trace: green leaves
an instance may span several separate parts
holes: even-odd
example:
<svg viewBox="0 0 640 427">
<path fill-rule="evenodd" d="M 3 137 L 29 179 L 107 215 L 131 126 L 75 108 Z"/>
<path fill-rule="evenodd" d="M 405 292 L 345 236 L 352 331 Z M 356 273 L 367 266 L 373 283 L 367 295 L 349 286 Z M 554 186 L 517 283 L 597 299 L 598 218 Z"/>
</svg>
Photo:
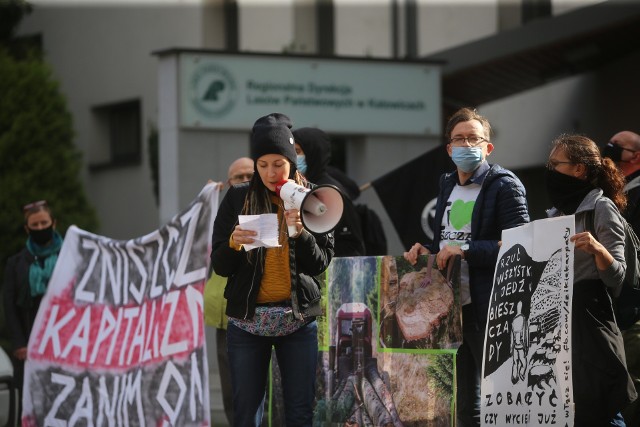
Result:
<svg viewBox="0 0 640 427">
<path fill-rule="evenodd" d="M 435 355 L 430 355 L 430 364 L 427 368 L 428 375 L 431 378 L 436 389 L 439 397 L 446 400 L 451 400 L 453 396 L 454 386 L 452 382 L 454 366 L 453 354 L 437 354 Z"/>
</svg>

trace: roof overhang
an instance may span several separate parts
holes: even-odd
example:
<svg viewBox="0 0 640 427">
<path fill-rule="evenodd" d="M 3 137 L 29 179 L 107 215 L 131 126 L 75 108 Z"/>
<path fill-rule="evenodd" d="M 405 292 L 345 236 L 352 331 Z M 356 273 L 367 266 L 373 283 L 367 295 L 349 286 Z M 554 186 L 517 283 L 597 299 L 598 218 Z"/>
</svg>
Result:
<svg viewBox="0 0 640 427">
<path fill-rule="evenodd" d="M 426 56 L 425 60 L 442 61 L 446 64 L 442 67 L 442 86 L 443 102 L 449 107 L 476 106 L 543 85 L 552 81 L 596 69 L 640 49 L 640 2 L 632 0 L 624 1 L 609 1 L 582 8 L 557 16 L 537 20 L 513 30 L 505 31 L 493 36 Z"/>
</svg>

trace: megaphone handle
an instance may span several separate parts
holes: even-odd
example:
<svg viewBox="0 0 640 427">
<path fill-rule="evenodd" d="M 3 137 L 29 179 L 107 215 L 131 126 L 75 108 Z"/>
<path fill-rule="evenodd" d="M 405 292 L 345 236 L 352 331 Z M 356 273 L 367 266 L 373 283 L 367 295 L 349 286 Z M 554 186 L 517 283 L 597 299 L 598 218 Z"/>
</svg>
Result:
<svg viewBox="0 0 640 427">
<path fill-rule="evenodd" d="M 295 225 L 288 225 L 288 233 L 289 237 L 295 236 L 297 233 L 297 229 Z M 286 201 L 284 201 L 284 208 L 285 210 L 289 210 L 295 208 L 295 205 Z"/>
</svg>

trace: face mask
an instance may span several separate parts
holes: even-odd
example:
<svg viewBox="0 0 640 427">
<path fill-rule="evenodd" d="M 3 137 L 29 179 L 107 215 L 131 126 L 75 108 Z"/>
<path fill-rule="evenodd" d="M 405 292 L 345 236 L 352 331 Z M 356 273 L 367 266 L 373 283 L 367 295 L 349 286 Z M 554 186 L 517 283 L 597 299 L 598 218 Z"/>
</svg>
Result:
<svg viewBox="0 0 640 427">
<path fill-rule="evenodd" d="M 554 170 L 546 170 L 546 181 L 547 193 L 554 207 L 566 214 L 573 214 L 577 209 L 584 198 L 594 187 L 587 181 L 568 175 L 563 174 Z"/>
<path fill-rule="evenodd" d="M 620 146 L 610 143 L 608 143 L 604 148 L 602 152 L 602 157 L 607 157 L 611 159 L 612 161 L 616 162 L 620 162 L 622 159 L 622 154 L 623 150 Z"/>
<path fill-rule="evenodd" d="M 307 166 L 306 159 L 304 155 L 298 155 L 296 158 L 296 165 L 297 169 L 300 173 L 305 174 L 307 170 Z"/>
<path fill-rule="evenodd" d="M 452 160 L 461 171 L 468 173 L 473 172 L 483 161 L 482 147 L 452 147 Z"/>
<path fill-rule="evenodd" d="M 53 239 L 53 225 L 51 225 L 44 229 L 37 230 L 29 229 L 29 235 L 33 242 L 41 246 L 49 242 Z"/>
</svg>

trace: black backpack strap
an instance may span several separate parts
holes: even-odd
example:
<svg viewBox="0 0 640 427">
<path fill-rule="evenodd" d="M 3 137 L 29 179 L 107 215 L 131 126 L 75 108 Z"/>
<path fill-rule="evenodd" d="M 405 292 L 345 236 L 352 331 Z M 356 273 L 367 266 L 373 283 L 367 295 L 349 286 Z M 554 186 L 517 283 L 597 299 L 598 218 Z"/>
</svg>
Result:
<svg viewBox="0 0 640 427">
<path fill-rule="evenodd" d="M 633 227 L 637 235 L 640 231 L 640 187 L 635 187 L 627 192 L 628 200 L 627 207 L 623 215 L 629 224 Z"/>
<path fill-rule="evenodd" d="M 594 206 L 594 209 L 585 211 L 584 216 L 585 214 L 585 231 L 589 231 L 594 237 L 597 241 L 597 235 L 595 229 L 595 209 L 597 204 L 597 200 Z"/>
</svg>

